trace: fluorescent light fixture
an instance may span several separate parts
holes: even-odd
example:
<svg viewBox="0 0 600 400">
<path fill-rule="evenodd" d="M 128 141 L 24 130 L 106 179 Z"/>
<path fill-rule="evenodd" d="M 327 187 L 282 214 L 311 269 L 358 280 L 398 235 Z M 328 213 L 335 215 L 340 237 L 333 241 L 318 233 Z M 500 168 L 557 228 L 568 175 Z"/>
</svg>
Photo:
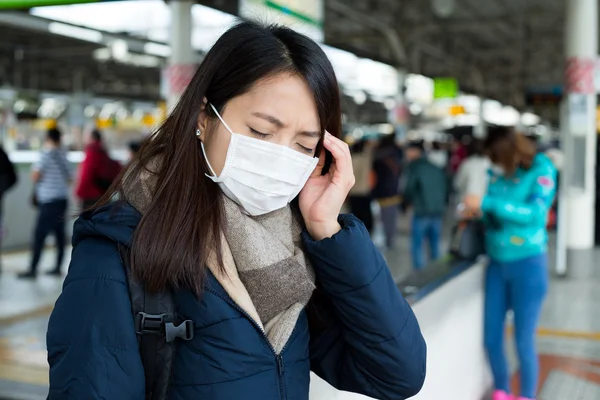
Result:
<svg viewBox="0 0 600 400">
<path fill-rule="evenodd" d="M 110 45 L 112 52 L 113 57 L 118 60 L 122 60 L 126 59 L 129 54 L 128 45 L 126 41 L 122 39 L 115 39 Z"/>
<path fill-rule="evenodd" d="M 540 117 L 537 115 L 532 113 L 526 112 L 521 115 L 521 123 L 526 126 L 532 126 L 536 125 L 540 123 Z"/>
<path fill-rule="evenodd" d="M 171 54 L 171 49 L 169 45 L 151 42 L 149 42 L 144 44 L 144 51 L 145 53 L 157 56 L 164 57 L 169 57 Z"/>
<path fill-rule="evenodd" d="M 103 36 L 101 32 L 94 30 L 70 25 L 57 22 L 51 22 L 48 26 L 48 31 L 55 34 L 69 37 L 90 42 L 99 43 L 103 42 Z"/>
</svg>

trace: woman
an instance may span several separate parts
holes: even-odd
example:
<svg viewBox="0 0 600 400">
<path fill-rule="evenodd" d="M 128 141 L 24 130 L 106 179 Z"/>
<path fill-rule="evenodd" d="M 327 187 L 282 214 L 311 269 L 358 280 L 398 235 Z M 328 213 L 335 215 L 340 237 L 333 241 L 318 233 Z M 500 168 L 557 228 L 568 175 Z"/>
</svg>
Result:
<svg viewBox="0 0 600 400">
<path fill-rule="evenodd" d="M 538 360 L 535 347 L 535 333 L 542 305 L 548 287 L 547 262 L 547 244 L 546 219 L 555 195 L 556 170 L 550 160 L 543 154 L 536 154 L 535 149 L 527 139 L 508 128 L 490 128 L 486 142 L 486 148 L 493 164 L 487 195 L 482 197 L 475 194 L 466 195 L 464 202 L 468 213 L 483 212 L 486 232 L 486 248 L 491 261 L 486 273 L 485 286 L 486 295 L 485 306 L 485 343 L 495 382 L 494 400 L 509 400 L 509 372 L 503 349 L 505 316 L 508 309 L 513 309 L 516 346 L 520 363 L 520 399 L 535 399 L 538 379 Z"/>
<path fill-rule="evenodd" d="M 467 147 L 467 152 L 468 156 L 465 160 L 459 167 L 454 179 L 454 188 L 457 194 L 456 199 L 462 200 L 467 194 L 472 194 L 481 196 L 485 194 L 487 190 L 488 172 L 490 165 L 489 159 L 485 153 L 484 142 L 480 139 L 473 139 Z"/>
<path fill-rule="evenodd" d="M 85 210 L 93 206 L 105 193 L 121 170 L 121 165 L 117 162 L 111 159 L 104 145 L 101 132 L 97 130 L 93 130 L 90 134 L 89 138 L 89 142 L 85 150 L 85 157 L 80 167 L 78 181 L 75 192 L 80 202 L 81 209 Z"/>
<path fill-rule="evenodd" d="M 50 368 L 50 399 L 145 399 L 168 386 L 168 399 L 307 399 L 309 393 L 310 369 L 336 388 L 378 398 L 408 398 L 419 391 L 425 375 L 425 345 L 414 314 L 397 289 L 381 254 L 375 249 L 364 226 L 353 216 L 337 216 L 354 180 L 348 147 L 335 137 L 341 132 L 340 94 L 333 70 L 321 48 L 309 39 L 285 27 L 266 27 L 244 22 L 226 32 L 210 50 L 171 115 L 142 147 L 103 200 L 118 194 L 128 202 L 117 206 L 108 204 L 82 216 L 75 225 L 73 257 L 68 278 L 50 320 L 47 338 Z M 179 341 L 170 381 L 146 389 L 124 268 L 117 247 L 130 247 L 131 274 L 151 293 L 173 290 L 174 304 L 182 317 L 193 322 L 193 340 Z"/>
</svg>

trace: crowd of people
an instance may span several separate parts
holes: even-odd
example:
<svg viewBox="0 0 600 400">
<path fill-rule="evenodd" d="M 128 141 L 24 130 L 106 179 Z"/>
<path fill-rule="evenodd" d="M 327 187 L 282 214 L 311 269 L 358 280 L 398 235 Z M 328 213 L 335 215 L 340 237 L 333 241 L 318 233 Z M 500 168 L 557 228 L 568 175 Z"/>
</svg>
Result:
<svg viewBox="0 0 600 400">
<path fill-rule="evenodd" d="M 388 247 L 394 245 L 398 209 L 411 212 L 411 255 L 414 268 L 418 270 L 440 257 L 441 226 L 449 210 L 456 210 L 449 219 L 450 223 L 463 225 L 472 224 L 479 228 L 469 240 L 482 240 L 482 246 L 476 248 L 490 259 L 485 281 L 485 342 L 496 389 L 493 395 L 494 400 L 510 400 L 509 374 L 503 345 L 507 310 L 514 311 L 516 347 L 520 364 L 521 399 L 534 399 L 536 392 L 539 370 L 535 344 L 535 331 L 548 285 L 547 252 L 548 237 L 547 230 L 555 204 L 558 164 L 556 154 L 546 155 L 533 139 L 506 127 L 490 127 L 485 140 L 469 138 L 467 145 L 455 139 L 449 147 L 439 143 L 410 142 L 398 147 L 391 136 L 377 143 L 359 142 L 353 147 L 355 168 L 360 169 L 359 184 L 350 200 L 350 206 L 355 215 L 368 221 L 368 226 L 373 226 L 372 201 L 377 201 L 381 208 L 381 217 Z M 430 251 L 425 259 L 425 247 Z"/>
<path fill-rule="evenodd" d="M 374 226 L 373 201 L 379 206 L 379 215 L 385 237 L 385 247 L 392 250 L 397 244 L 398 221 L 400 215 L 410 215 L 411 245 L 411 254 L 412 264 L 415 269 L 421 269 L 427 264 L 439 259 L 443 254 L 441 247 L 442 226 L 452 198 L 462 198 L 468 192 L 484 194 L 487 168 L 481 140 L 472 139 L 469 145 L 463 145 L 459 139 L 449 143 L 416 141 L 412 141 L 399 145 L 393 135 L 388 135 L 378 139 L 360 140 L 351 147 L 357 183 L 350 193 L 349 204 L 352 213 L 361 219 L 371 232 Z"/>
<path fill-rule="evenodd" d="M 33 190 L 30 196 L 31 205 L 37 209 L 37 216 L 33 234 L 30 264 L 28 270 L 18 274 L 18 278 L 29 279 L 37 278 L 38 267 L 48 235 L 52 234 L 55 238 L 56 250 L 56 261 L 53 268 L 48 271 L 48 275 L 61 276 L 65 249 L 67 244 L 66 225 L 70 218 L 68 214 L 69 202 L 72 192 L 79 203 L 77 207 L 81 211 L 88 209 L 98 202 L 107 191 L 121 170 L 122 164 L 112 158 L 103 143 L 101 131 L 94 130 L 89 133 L 83 161 L 76 171 L 68 159 L 67 152 L 62 145 L 62 132 L 57 128 L 51 128 L 46 133 L 45 143 L 37 161 L 32 166 L 30 177 L 33 183 Z M 0 149 L 0 210 L 2 210 L 2 198 L 17 182 L 17 174 L 15 168 L 4 151 Z M 130 158 L 140 149 L 140 142 L 134 141 L 129 144 Z"/>
</svg>

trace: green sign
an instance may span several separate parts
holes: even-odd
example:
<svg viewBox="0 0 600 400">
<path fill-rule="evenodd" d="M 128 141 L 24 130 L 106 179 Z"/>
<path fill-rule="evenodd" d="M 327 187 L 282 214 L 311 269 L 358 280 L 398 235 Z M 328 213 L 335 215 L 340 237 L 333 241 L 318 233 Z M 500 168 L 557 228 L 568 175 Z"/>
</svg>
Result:
<svg viewBox="0 0 600 400">
<path fill-rule="evenodd" d="M 457 79 L 453 78 L 434 78 L 434 99 L 451 98 L 455 98 L 458 94 L 458 83 Z"/>
<path fill-rule="evenodd" d="M 319 42 L 324 40 L 323 28 L 324 14 L 324 0 L 239 0 L 239 14 L 242 18 L 257 19 L 262 22 L 273 23 L 289 26 L 302 33 Z"/>
<path fill-rule="evenodd" d="M 322 21 L 319 20 L 317 16 L 302 12 L 293 8 L 285 2 L 271 1 L 268 0 L 264 2 L 266 6 L 289 16 L 305 23 L 314 25 L 318 27 L 322 27 Z"/>
<path fill-rule="evenodd" d="M 118 0 L 0 0 L 0 9 L 9 9 L 26 8 L 30 8 L 44 6 L 69 5 L 73 4 L 94 3 L 110 1 L 120 1 Z"/>
</svg>

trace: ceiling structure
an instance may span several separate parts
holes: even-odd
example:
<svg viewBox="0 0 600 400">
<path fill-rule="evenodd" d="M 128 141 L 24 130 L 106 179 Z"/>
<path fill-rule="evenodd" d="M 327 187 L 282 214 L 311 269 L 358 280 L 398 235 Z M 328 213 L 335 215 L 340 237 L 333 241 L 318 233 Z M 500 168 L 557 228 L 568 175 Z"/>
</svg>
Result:
<svg viewBox="0 0 600 400">
<path fill-rule="evenodd" d="M 22 91 L 44 91 L 62 93 L 89 92 L 99 96 L 151 100 L 159 100 L 160 86 L 160 69 L 155 66 L 151 67 L 136 66 L 111 60 L 99 63 L 93 53 L 106 47 L 105 43 L 88 41 L 50 33 L 47 28 L 52 21 L 18 12 L 0 12 L 0 86 L 17 88 Z M 124 35 L 104 33 L 105 40 L 126 39 L 131 49 L 141 51 L 148 41 Z"/>
<path fill-rule="evenodd" d="M 325 0 L 325 43 L 358 55 L 428 76 L 452 76 L 458 78 L 462 89 L 523 108 L 526 88 L 561 85 L 564 60 L 564 0 Z M 106 47 L 106 43 L 95 43 L 47 33 L 47 25 L 52 21 L 22 13 L 19 21 L 15 17 L 19 12 L 0 12 L 0 84 L 25 88 L 69 93 L 81 89 L 102 96 L 114 96 L 153 100 L 160 97 L 160 65 L 139 67 L 112 60 L 100 62 L 92 55 L 99 49 Z M 103 33 L 106 38 L 127 40 L 130 51 L 141 51 L 149 40 L 126 34 Z M 225 11 L 235 10 L 236 0 L 197 1 Z M 449 15 L 436 14 L 433 3 L 449 3 L 455 3 Z"/>
<path fill-rule="evenodd" d="M 453 0 L 454 8 L 448 16 L 436 15 L 434 3 L 447 3 L 447 1 L 423 0 L 325 0 L 326 8 L 325 42 L 329 45 L 347 50 L 359 55 L 404 68 L 410 72 L 431 76 L 452 76 L 458 78 L 462 89 L 523 108 L 525 89 L 533 87 L 561 85 L 563 76 L 564 50 L 565 0 Z"/>
</svg>

